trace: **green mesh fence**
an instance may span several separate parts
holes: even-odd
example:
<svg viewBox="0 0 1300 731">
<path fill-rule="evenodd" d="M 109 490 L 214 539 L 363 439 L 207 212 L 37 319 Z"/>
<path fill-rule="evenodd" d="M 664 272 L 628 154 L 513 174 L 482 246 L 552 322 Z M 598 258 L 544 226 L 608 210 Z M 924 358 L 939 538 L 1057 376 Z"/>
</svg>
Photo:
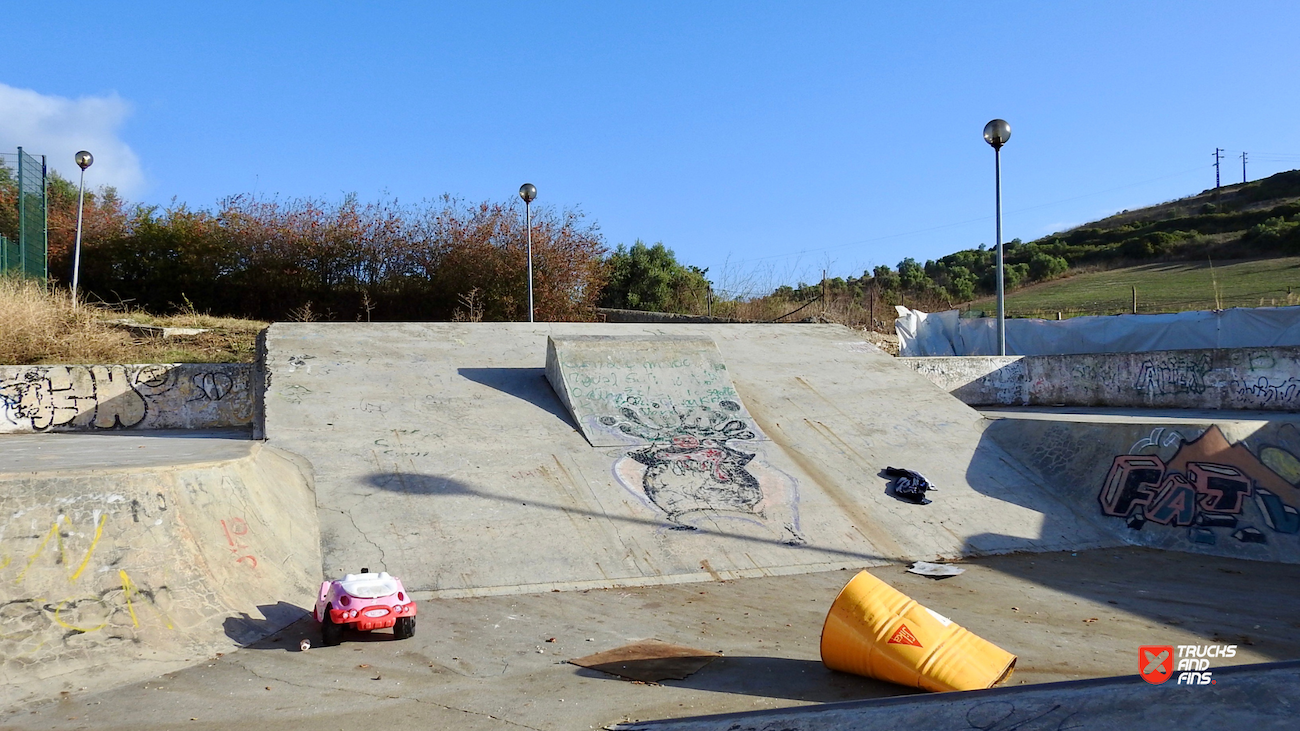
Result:
<svg viewBox="0 0 1300 731">
<path fill-rule="evenodd" d="M 21 146 L 18 150 L 18 162 L 17 167 L 19 238 L 18 245 L 21 270 L 25 275 L 35 277 L 45 282 L 48 276 L 47 201 L 45 161 L 43 155 L 39 160 L 23 151 Z"/>
<path fill-rule="evenodd" d="M 18 148 L 17 154 L 0 152 L 0 254 L 0 273 L 33 277 L 43 282 L 48 280 L 48 230 L 47 170 L 44 157 L 33 156 Z"/>
<path fill-rule="evenodd" d="M 21 253 L 18 243 L 0 234 L 0 273 L 8 272 L 11 270 L 22 272 L 21 260 Z"/>
</svg>

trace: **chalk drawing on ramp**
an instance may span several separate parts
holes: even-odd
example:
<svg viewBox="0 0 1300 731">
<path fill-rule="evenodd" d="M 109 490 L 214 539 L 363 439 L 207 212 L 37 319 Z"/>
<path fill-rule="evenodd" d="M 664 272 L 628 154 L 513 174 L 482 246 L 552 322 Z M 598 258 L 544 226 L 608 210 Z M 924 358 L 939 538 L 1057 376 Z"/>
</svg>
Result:
<svg viewBox="0 0 1300 731">
<path fill-rule="evenodd" d="M 807 542 L 799 529 L 796 480 L 761 459 L 761 446 L 757 441 L 757 428 L 749 423 L 739 403 L 723 399 L 716 408 L 698 404 L 680 409 L 661 399 L 644 404 L 635 398 L 619 408 L 618 416 L 606 415 L 598 419 L 601 426 L 648 443 L 629 450 L 614 465 L 613 472 L 618 482 L 642 502 L 661 511 L 675 528 L 689 530 L 702 521 L 735 520 L 761 527 L 789 545 L 803 545 Z"/>
</svg>

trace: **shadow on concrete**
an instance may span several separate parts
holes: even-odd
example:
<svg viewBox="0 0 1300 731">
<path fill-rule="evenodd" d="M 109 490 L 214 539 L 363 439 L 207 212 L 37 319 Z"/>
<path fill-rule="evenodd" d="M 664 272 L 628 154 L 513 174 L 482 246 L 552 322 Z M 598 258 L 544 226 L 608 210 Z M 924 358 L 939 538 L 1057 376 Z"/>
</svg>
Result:
<svg viewBox="0 0 1300 731">
<path fill-rule="evenodd" d="M 1002 502 L 1021 506 L 1040 514 L 1042 522 L 1036 548 L 1027 548 L 1024 537 L 987 533 L 970 536 L 966 542 L 965 555 L 988 555 L 1020 550 L 1083 550 L 1100 547 L 1126 545 L 1112 527 L 1104 525 L 1095 513 L 1095 502 L 1082 506 L 1074 497 L 1051 488 L 1052 482 L 1025 465 L 993 437 L 1001 424 L 995 422 L 986 428 L 966 470 L 965 479 L 974 490 Z"/>
<path fill-rule="evenodd" d="M 682 680 L 664 680 L 661 685 L 713 692 L 747 695 L 763 698 L 776 698 L 819 703 L 858 700 L 905 695 L 922 692 L 891 683 L 829 670 L 820 661 L 761 656 L 724 656 L 715 660 L 699 671 Z M 623 678 L 587 668 L 575 668 L 578 676 L 621 682 L 630 682 Z"/>
<path fill-rule="evenodd" d="M 259 605 L 258 609 L 263 618 L 257 619 L 243 612 L 225 619 L 223 625 L 226 636 L 238 644 L 251 647 L 263 643 L 266 638 L 295 623 L 305 619 L 313 621 L 311 611 L 284 601 L 280 601 L 273 605 Z"/>
<path fill-rule="evenodd" d="M 457 479 L 435 475 L 416 473 L 396 472 L 398 473 L 372 473 L 365 478 L 366 483 L 384 490 L 414 495 L 489 497 L 503 499 L 507 497 L 483 493 L 466 483 Z"/>
<path fill-rule="evenodd" d="M 1040 511 L 1043 523 L 1040 532 L 1045 553 L 989 557 L 976 560 L 992 569 L 1024 581 L 1194 633 L 1209 643 L 1240 644 L 1281 661 L 1300 657 L 1299 621 L 1293 608 L 1300 603 L 1300 565 L 1206 555 L 1185 551 L 1175 544 L 1138 548 L 1123 520 L 1103 517 L 1097 498 L 1115 455 L 1125 453 L 1142 428 L 1118 435 L 1121 425 L 1076 424 L 1046 421 L 997 420 L 988 425 L 966 473 L 967 482 L 976 490 L 1003 501 Z M 969 537 L 964 553 L 975 556 L 1002 553 L 1009 536 L 987 533 Z"/>
<path fill-rule="evenodd" d="M 323 647 L 320 624 L 316 621 L 311 611 L 301 610 L 302 616 L 287 624 L 268 631 L 247 642 L 240 642 L 245 650 L 264 650 L 288 652 L 302 652 L 301 640 L 309 640 L 309 650 Z M 383 642 L 398 642 L 389 628 L 364 632 L 345 628 L 341 636 L 343 645 Z M 226 619 L 227 635 L 242 631 L 248 615 Z"/>
<path fill-rule="evenodd" d="M 573 505 L 563 505 L 536 499 L 481 489 L 458 479 L 432 474 L 397 472 L 393 473 L 372 473 L 363 478 L 366 483 L 381 489 L 415 495 L 484 499 L 519 505 L 541 511 L 561 513 L 571 517 L 585 517 L 606 521 L 615 525 L 624 525 L 655 530 L 679 530 L 683 527 L 668 521 L 615 515 L 591 510 Z M 753 543 L 780 546 L 793 550 L 823 554 L 826 561 L 862 561 L 864 566 L 895 562 L 890 558 L 877 554 L 822 547 L 809 543 L 800 545 L 788 543 L 786 537 L 778 533 L 778 528 L 770 527 L 771 536 L 724 531 L 717 527 L 721 521 L 714 521 L 714 527 L 693 526 L 694 533 Z"/>
<path fill-rule="evenodd" d="M 494 389 L 527 402 L 553 415 L 570 427 L 577 430 L 577 426 L 547 380 L 544 368 L 457 368 L 458 374 L 467 379 Z"/>
<path fill-rule="evenodd" d="M 1277 660 L 1300 659 L 1300 615 L 1293 609 L 1300 604 L 1300 566 L 1209 556 L 1149 548 L 1129 547 L 1088 551 L 998 556 L 974 560 L 983 566 L 1023 582 L 1035 584 L 1062 595 L 1090 600 L 1106 610 L 1145 617 L 1153 622 L 1195 634 L 1207 643 L 1234 644 Z M 1071 611 L 1062 602 L 1062 613 Z"/>
</svg>

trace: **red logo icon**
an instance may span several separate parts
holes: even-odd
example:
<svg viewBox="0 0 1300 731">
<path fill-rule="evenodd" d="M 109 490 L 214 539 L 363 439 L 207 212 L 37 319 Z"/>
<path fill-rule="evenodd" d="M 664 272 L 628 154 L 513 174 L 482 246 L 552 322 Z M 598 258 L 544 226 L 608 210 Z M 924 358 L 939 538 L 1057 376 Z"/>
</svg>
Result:
<svg viewBox="0 0 1300 731">
<path fill-rule="evenodd" d="M 915 636 L 905 624 L 900 624 L 899 628 L 887 642 L 895 644 L 902 644 L 914 646 L 919 648 L 923 647 Z"/>
<path fill-rule="evenodd" d="M 1139 651 L 1139 668 L 1141 677 L 1150 684 L 1161 684 L 1170 679 L 1173 673 L 1174 663 L 1174 648 L 1170 646 L 1140 646 Z"/>
</svg>

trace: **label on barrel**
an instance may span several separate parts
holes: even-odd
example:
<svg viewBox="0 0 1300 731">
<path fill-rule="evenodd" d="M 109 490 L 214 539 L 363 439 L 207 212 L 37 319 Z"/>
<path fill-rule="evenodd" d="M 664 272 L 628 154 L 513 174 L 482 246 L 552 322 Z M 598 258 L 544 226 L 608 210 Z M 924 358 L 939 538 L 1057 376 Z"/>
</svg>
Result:
<svg viewBox="0 0 1300 731">
<path fill-rule="evenodd" d="M 905 624 L 900 624 L 899 628 L 887 642 L 894 644 L 902 644 L 914 646 L 919 648 L 923 647 L 915 636 Z"/>
</svg>

